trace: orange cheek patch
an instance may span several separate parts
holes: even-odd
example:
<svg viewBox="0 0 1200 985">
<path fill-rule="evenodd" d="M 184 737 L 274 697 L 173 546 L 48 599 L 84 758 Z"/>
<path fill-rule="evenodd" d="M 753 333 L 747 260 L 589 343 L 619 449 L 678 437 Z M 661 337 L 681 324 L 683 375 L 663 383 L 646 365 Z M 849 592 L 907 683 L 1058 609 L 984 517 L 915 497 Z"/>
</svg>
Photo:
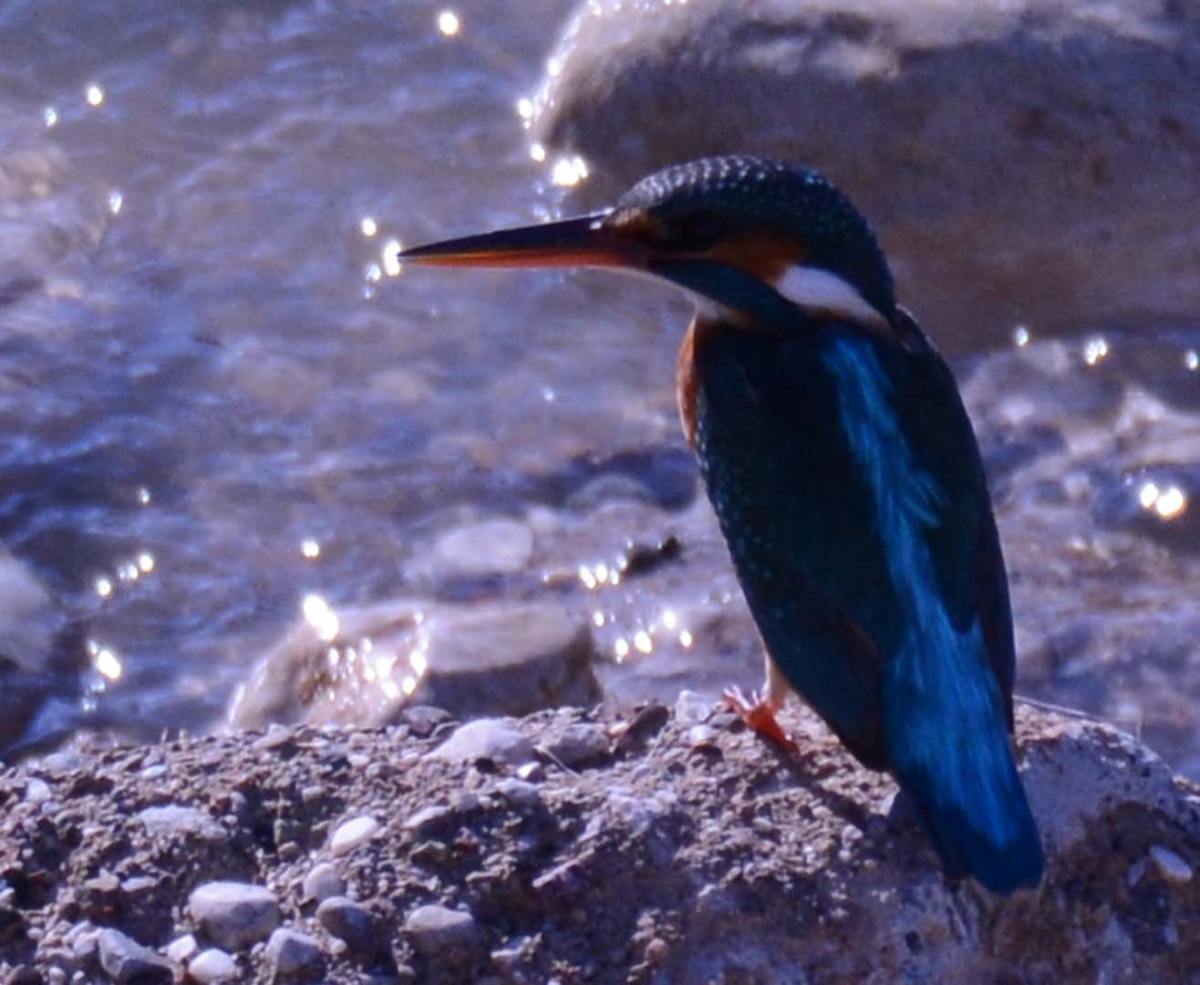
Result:
<svg viewBox="0 0 1200 985">
<path fill-rule="evenodd" d="M 722 241 L 710 251 L 705 252 L 702 256 L 727 264 L 768 284 L 773 284 L 790 267 L 803 265 L 807 259 L 807 254 L 802 245 L 793 239 L 780 236 L 764 235 L 760 230 L 751 230 Z"/>
</svg>

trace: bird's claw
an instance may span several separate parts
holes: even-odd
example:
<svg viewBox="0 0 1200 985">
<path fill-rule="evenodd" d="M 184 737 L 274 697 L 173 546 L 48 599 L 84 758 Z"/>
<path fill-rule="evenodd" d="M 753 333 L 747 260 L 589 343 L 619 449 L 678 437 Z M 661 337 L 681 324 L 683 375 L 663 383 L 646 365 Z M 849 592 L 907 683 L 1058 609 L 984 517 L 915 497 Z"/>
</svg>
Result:
<svg viewBox="0 0 1200 985">
<path fill-rule="evenodd" d="M 728 708 L 740 717 L 744 723 L 756 733 L 774 743 L 785 752 L 797 755 L 801 752 L 797 744 L 779 723 L 775 715 L 779 705 L 768 696 L 765 697 L 754 691 L 748 700 L 739 687 L 733 686 L 726 689 L 723 695 Z"/>
</svg>

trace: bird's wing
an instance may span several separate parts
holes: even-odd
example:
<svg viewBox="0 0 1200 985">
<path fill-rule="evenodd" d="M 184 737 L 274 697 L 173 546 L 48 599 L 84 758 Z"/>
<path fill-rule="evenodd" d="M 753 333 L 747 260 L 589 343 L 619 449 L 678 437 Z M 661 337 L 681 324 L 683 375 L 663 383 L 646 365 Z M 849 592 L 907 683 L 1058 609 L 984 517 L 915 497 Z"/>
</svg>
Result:
<svg viewBox="0 0 1200 985">
<path fill-rule="evenodd" d="M 834 326 L 785 340 L 735 331 L 713 336 L 702 355 L 698 447 L 708 489 L 729 544 L 744 590 L 774 663 L 867 765 L 882 765 L 880 693 L 882 665 L 899 649 L 911 615 L 893 565 L 897 544 L 890 544 L 871 483 L 846 427 L 846 381 L 830 369 L 829 348 L 849 329 Z M 1000 641 L 988 651 L 997 678 L 1011 681 L 1011 644 L 1004 655 L 1007 594 L 974 439 L 949 373 L 935 354 L 914 355 L 869 339 L 890 388 L 884 411 L 894 414 L 894 431 L 909 441 L 914 474 L 906 508 L 926 514 L 918 530 L 932 562 L 933 584 L 916 588 L 938 593 L 955 625 L 970 625 L 978 612 L 985 632 Z M 877 451 L 894 473 L 890 447 Z"/>
</svg>

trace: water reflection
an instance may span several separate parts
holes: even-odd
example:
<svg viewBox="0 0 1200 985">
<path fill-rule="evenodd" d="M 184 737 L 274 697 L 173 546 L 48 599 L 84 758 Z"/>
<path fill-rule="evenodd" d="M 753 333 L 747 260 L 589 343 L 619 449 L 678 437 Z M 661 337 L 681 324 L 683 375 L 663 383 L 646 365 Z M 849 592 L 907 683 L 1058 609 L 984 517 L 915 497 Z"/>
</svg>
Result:
<svg viewBox="0 0 1200 985">
<path fill-rule="evenodd" d="M 561 22 L 574 0 L 473 4 L 470 13 L 419 2 L 378 11 L 340 5 L 109 5 L 101 25 L 84 0 L 50 0 L 39 8 L 61 25 L 51 45 L 14 11 L 6 68 L 25 88 L 8 92 L 0 124 L 0 313 L 1 532 L 93 642 L 81 656 L 105 686 L 97 700 L 134 734 L 211 726 L 253 659 L 287 632 L 298 609 L 321 672 L 345 672 L 394 698 L 414 692 L 426 670 L 419 619 L 386 634 L 345 626 L 344 613 L 383 599 L 468 596 L 500 605 L 549 595 L 593 624 L 610 692 L 623 701 L 757 682 L 762 655 L 679 430 L 672 389 L 675 352 L 690 311 L 673 293 L 592 273 L 400 277 L 398 230 L 406 241 L 534 221 L 558 213 L 566 190 L 589 181 L 588 163 L 526 142 L 551 24 Z M 1200 330 L 1141 326 L 1055 341 L 1021 324 L 1004 352 L 978 353 L 961 368 L 992 476 L 1014 584 L 1024 690 L 1105 716 L 1141 708 L 1148 737 L 1181 764 L 1200 754 L 1193 706 L 1200 706 L 1190 587 L 1197 580 L 1196 463 L 1200 461 Z M 521 532 L 519 562 L 483 571 L 469 563 L 473 538 L 498 523 Z M 653 545 L 630 571 L 618 550 L 628 537 Z"/>
</svg>

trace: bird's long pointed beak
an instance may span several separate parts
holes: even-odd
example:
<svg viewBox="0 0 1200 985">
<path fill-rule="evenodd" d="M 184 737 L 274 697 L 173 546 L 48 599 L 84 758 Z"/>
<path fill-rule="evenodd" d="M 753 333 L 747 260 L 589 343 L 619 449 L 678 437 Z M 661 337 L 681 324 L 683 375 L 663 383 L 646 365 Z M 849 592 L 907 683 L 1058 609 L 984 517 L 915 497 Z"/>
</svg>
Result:
<svg viewBox="0 0 1200 985">
<path fill-rule="evenodd" d="M 397 257 L 399 262 L 447 266 L 501 267 L 537 267 L 578 266 L 640 268 L 645 266 L 646 250 L 634 241 L 617 234 L 602 225 L 605 213 L 469 236 L 403 250 Z"/>
</svg>

